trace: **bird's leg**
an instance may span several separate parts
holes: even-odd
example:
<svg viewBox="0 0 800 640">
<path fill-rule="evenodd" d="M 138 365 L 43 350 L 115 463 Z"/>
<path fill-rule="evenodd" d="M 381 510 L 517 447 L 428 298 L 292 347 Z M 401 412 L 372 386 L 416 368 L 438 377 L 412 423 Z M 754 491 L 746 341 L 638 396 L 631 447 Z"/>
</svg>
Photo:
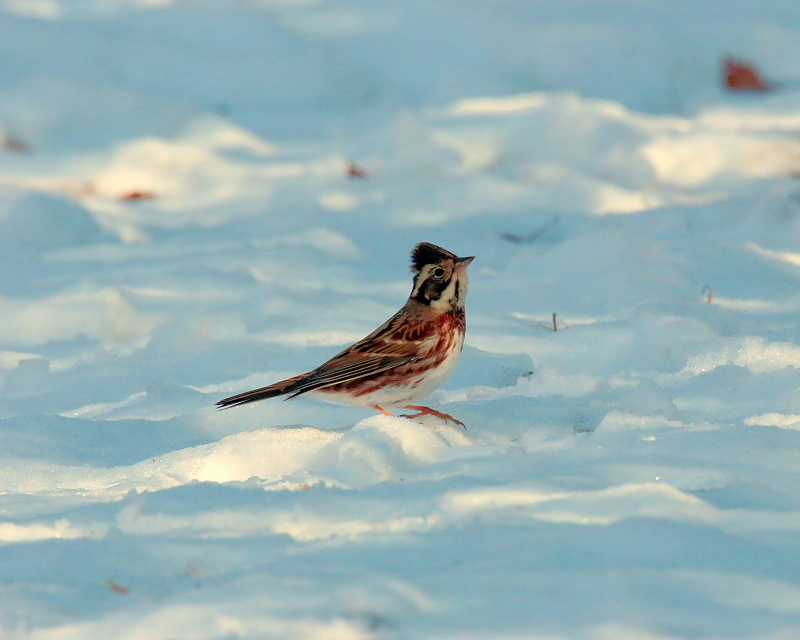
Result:
<svg viewBox="0 0 800 640">
<path fill-rule="evenodd" d="M 408 405 L 401 408 L 417 411 L 419 413 L 402 416 L 411 419 L 427 415 L 433 415 L 445 421 L 451 421 L 462 426 L 466 431 L 466 427 L 464 423 L 453 417 L 453 416 L 425 406 Z"/>
<path fill-rule="evenodd" d="M 388 411 L 377 405 L 372 405 L 372 408 L 384 415 L 392 417 L 396 417 L 396 416 Z"/>
</svg>

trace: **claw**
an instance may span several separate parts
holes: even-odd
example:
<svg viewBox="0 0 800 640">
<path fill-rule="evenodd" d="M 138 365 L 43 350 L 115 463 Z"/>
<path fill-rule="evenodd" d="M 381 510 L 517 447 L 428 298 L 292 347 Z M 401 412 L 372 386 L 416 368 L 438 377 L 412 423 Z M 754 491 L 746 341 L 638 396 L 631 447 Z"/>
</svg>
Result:
<svg viewBox="0 0 800 640">
<path fill-rule="evenodd" d="M 450 415 L 428 407 L 424 406 L 409 405 L 400 408 L 418 411 L 418 413 L 410 415 L 403 415 L 402 417 L 413 419 L 427 415 L 432 415 L 441 419 L 446 422 L 450 421 L 462 426 L 466 431 L 466 427 L 464 423 Z"/>
</svg>

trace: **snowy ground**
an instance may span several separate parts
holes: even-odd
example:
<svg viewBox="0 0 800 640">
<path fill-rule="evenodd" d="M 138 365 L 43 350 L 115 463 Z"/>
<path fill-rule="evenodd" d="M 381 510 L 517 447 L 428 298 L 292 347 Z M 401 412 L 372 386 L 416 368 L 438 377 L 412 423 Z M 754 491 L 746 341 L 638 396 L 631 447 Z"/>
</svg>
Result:
<svg viewBox="0 0 800 640">
<path fill-rule="evenodd" d="M 0 12 L 0 126 L 7 137 L 0 168 L 0 637 L 15 640 L 658 640 L 695 639 L 797 640 L 800 634 L 800 20 L 796 2 L 534 2 L 480 0 L 1 0 Z M 466 431 L 431 419 L 423 424 L 310 399 L 272 400 L 218 413 L 216 400 L 311 368 L 374 328 L 403 303 L 410 289 L 407 253 L 423 239 L 472 256 L 467 345 L 458 372 L 430 402 L 466 422 Z M 720 85 L 720 60 L 730 54 L 754 61 L 779 89 L 765 94 L 729 95 Z M 349 177 L 350 162 L 367 175 Z"/>
</svg>

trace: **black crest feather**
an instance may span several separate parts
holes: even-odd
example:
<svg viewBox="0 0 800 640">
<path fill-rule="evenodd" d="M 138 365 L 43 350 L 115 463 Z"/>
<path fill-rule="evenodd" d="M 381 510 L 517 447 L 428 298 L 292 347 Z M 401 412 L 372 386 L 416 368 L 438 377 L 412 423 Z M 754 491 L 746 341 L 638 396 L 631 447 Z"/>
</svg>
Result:
<svg viewBox="0 0 800 640">
<path fill-rule="evenodd" d="M 420 272 L 425 265 L 434 264 L 438 264 L 447 259 L 455 260 L 458 256 L 438 246 L 427 242 L 422 242 L 417 245 L 412 252 L 411 257 L 411 272 Z"/>
</svg>

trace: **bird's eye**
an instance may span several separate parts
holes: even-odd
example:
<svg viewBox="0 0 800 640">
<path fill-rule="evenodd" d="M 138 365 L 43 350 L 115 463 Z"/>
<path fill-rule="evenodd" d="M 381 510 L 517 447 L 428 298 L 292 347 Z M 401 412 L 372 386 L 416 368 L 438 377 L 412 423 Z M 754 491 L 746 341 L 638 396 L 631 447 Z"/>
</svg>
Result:
<svg viewBox="0 0 800 640">
<path fill-rule="evenodd" d="M 445 272 L 441 267 L 436 267 L 431 273 L 431 275 L 435 278 L 441 278 L 444 276 Z"/>
</svg>

